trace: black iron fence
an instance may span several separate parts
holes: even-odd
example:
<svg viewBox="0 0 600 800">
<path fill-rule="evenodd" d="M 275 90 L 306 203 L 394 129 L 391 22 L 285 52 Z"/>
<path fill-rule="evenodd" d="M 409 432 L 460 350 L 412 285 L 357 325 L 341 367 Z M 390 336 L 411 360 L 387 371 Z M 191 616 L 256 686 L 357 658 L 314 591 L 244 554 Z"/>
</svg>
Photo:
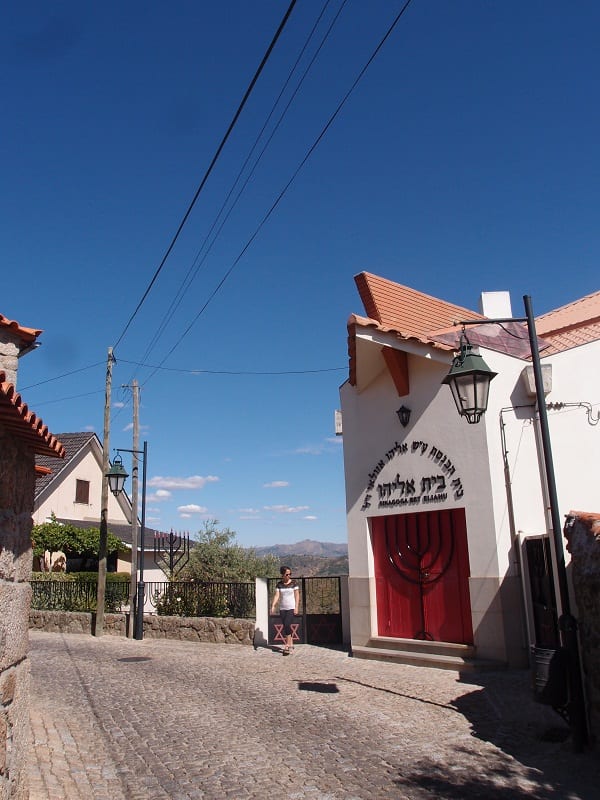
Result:
<svg viewBox="0 0 600 800">
<path fill-rule="evenodd" d="M 80 611 L 88 612 L 97 610 L 97 580 L 31 580 L 32 594 L 31 608 L 43 610 Z M 120 610 L 122 606 L 128 603 L 129 583 L 122 581 L 115 582 L 107 581 L 105 593 L 105 612 L 115 612 Z"/>
<path fill-rule="evenodd" d="M 255 618 L 255 582 L 230 582 L 174 581 L 172 582 L 152 582 L 146 584 L 146 600 L 159 615 L 199 616 Z"/>
<path fill-rule="evenodd" d="M 145 582 L 145 610 L 160 615 L 201 616 L 255 618 L 255 582 Z M 32 608 L 43 610 L 84 611 L 96 611 L 97 580 L 92 579 L 74 581 L 68 580 L 32 580 Z M 105 598 L 105 612 L 119 612 L 129 604 L 129 582 L 113 582 L 109 580 L 106 585 Z"/>
</svg>

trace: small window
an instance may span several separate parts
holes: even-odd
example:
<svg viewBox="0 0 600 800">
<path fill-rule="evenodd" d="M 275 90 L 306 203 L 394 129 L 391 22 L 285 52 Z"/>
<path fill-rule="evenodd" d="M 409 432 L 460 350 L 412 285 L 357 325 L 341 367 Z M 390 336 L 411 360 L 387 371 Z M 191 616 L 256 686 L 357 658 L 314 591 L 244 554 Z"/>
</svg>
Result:
<svg viewBox="0 0 600 800">
<path fill-rule="evenodd" d="M 83 504 L 89 504 L 89 494 L 90 482 L 82 480 L 76 480 L 76 493 L 75 502 Z"/>
</svg>

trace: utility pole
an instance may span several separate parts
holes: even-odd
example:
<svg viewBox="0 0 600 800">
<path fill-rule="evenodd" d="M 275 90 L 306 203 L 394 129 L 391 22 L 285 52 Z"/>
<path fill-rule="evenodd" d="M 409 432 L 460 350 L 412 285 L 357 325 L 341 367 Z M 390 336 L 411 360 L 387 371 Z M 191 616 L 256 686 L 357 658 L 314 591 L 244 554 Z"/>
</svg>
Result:
<svg viewBox="0 0 600 800">
<path fill-rule="evenodd" d="M 112 369 L 114 361 L 113 349 L 109 346 L 107 361 L 105 388 L 104 426 L 103 441 L 103 456 L 100 527 L 98 562 L 97 599 L 96 618 L 94 629 L 94 636 L 102 636 L 103 632 L 107 561 L 108 519 L 108 496 L 109 489 L 107 475 L 109 467 L 110 417 L 112 378 Z"/>
<path fill-rule="evenodd" d="M 131 574 L 129 595 L 130 617 L 130 623 L 128 629 L 128 638 L 133 638 L 134 628 L 134 608 L 136 600 L 138 557 L 138 510 L 139 460 L 138 456 L 139 448 L 139 386 L 136 378 L 132 382 L 133 408 L 133 455 L 132 484 L 131 541 Z M 144 555 L 143 551 L 139 556 L 143 561 Z"/>
</svg>

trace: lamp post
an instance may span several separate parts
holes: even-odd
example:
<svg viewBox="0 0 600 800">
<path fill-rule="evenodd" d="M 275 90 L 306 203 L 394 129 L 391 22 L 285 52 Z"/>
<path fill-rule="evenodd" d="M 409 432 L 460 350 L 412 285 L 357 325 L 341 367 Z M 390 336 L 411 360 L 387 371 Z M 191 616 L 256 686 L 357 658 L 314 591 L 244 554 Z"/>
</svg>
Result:
<svg viewBox="0 0 600 800">
<path fill-rule="evenodd" d="M 587 724 L 577 636 L 577 622 L 571 612 L 557 493 L 541 364 L 531 297 L 526 294 L 523 298 L 526 317 L 461 321 L 456 324 L 467 325 L 498 324 L 513 322 L 526 323 L 528 331 L 533 369 L 543 455 L 544 468 L 557 566 L 557 577 L 561 609 L 559 620 L 560 639 L 566 655 L 568 669 L 567 674 L 569 693 L 568 713 L 574 748 L 579 751 L 587 743 Z M 450 386 L 459 414 L 465 417 L 469 423 L 477 423 L 487 409 L 489 384 L 495 375 L 487 366 L 482 357 L 470 353 L 470 344 L 463 333 L 460 344 L 461 351 L 453 363 L 450 372 L 441 382 Z"/>
<path fill-rule="evenodd" d="M 145 594 L 144 571 L 144 541 L 145 527 L 146 493 L 147 451 L 147 442 L 145 441 L 142 450 L 117 449 L 117 453 L 126 452 L 142 455 L 143 465 L 142 494 L 142 504 L 140 536 L 139 579 L 137 583 L 137 595 L 135 615 L 134 639 L 143 640 L 143 619 Z M 128 475 L 123 466 L 121 456 L 117 455 L 106 475 L 111 492 L 116 496 L 122 492 Z"/>
</svg>

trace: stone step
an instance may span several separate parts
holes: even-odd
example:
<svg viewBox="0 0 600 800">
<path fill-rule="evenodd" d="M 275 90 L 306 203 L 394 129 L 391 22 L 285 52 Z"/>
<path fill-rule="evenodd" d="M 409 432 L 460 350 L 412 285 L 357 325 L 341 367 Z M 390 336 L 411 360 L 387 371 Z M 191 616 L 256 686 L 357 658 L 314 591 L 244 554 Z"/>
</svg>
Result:
<svg viewBox="0 0 600 800">
<path fill-rule="evenodd" d="M 471 645 L 448 642 L 399 638 L 394 638 L 382 636 L 374 636 L 369 639 L 366 646 L 380 649 L 393 650 L 418 653 L 442 655 L 463 658 L 471 658 L 475 657 L 475 647 Z"/>
<path fill-rule="evenodd" d="M 352 646 L 352 656 L 357 658 L 386 661 L 421 667 L 437 668 L 462 672 L 500 670 L 507 669 L 504 662 L 488 660 L 436 652 L 424 649 L 420 651 L 410 650 L 404 650 L 397 648 L 388 649 L 380 646 L 376 647 L 368 646 Z"/>
</svg>

